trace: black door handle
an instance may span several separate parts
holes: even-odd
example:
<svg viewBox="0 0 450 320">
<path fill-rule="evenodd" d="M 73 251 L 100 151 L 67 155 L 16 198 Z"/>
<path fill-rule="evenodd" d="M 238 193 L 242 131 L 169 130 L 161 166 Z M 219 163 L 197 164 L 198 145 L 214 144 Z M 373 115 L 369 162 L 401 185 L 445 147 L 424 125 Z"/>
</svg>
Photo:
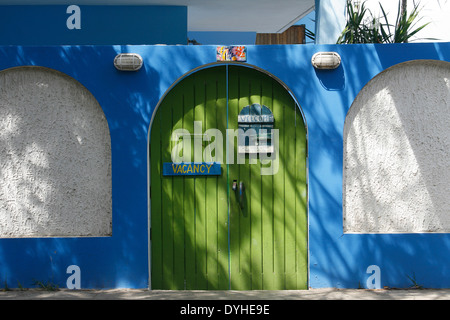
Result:
<svg viewBox="0 0 450 320">
<path fill-rule="evenodd" d="M 239 184 L 239 196 L 237 192 L 238 190 L 237 180 L 233 180 L 232 187 L 232 192 L 233 190 L 235 194 L 240 207 L 241 208 L 243 209 L 244 207 L 244 188 L 245 190 L 244 183 L 241 181 Z"/>
<path fill-rule="evenodd" d="M 244 187 L 245 189 L 244 184 L 242 181 L 239 184 L 239 204 L 242 209 L 244 206 Z"/>
</svg>

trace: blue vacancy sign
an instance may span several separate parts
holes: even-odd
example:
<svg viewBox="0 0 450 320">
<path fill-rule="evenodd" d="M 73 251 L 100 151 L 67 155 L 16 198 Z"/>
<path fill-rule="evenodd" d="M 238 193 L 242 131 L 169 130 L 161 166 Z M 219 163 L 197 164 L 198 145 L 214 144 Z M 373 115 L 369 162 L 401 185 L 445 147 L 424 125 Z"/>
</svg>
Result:
<svg viewBox="0 0 450 320">
<path fill-rule="evenodd" d="M 194 176 L 217 175 L 221 175 L 221 167 L 220 163 L 212 162 L 194 162 L 192 163 L 163 163 L 163 176 Z"/>
</svg>

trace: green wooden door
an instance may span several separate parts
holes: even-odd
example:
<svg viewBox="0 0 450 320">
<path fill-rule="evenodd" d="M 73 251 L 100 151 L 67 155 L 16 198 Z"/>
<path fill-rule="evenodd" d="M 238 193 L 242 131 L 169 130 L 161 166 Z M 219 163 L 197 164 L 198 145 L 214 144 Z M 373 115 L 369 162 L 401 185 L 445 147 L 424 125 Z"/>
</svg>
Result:
<svg viewBox="0 0 450 320">
<path fill-rule="evenodd" d="M 305 124 L 296 104 L 288 92 L 277 81 L 258 71 L 244 67 L 229 65 L 203 69 L 181 80 L 167 95 L 161 103 L 152 123 L 150 142 L 151 224 L 151 288 L 156 289 L 199 289 L 226 290 L 307 289 L 307 231 L 306 138 Z M 235 132 L 238 128 L 238 115 L 243 108 L 253 104 L 266 105 L 274 115 L 274 127 L 279 133 L 277 164 L 276 174 L 261 174 L 261 167 L 268 167 L 258 159 L 252 165 L 247 154 L 245 164 L 237 163 L 237 142 L 232 150 L 227 150 L 227 132 Z M 172 152 L 176 146 L 180 146 L 180 140 L 183 147 L 182 154 L 191 149 L 190 162 L 211 161 L 215 159 L 205 159 L 208 155 L 219 156 L 222 150 L 221 174 L 214 176 L 164 176 L 162 168 L 164 163 L 172 163 Z M 208 137 L 208 129 L 216 129 L 223 134 L 223 144 L 217 143 L 213 152 L 209 149 L 212 141 L 221 142 L 215 137 Z M 190 139 L 178 139 L 171 134 L 183 129 L 190 134 Z M 227 158 L 231 151 L 234 155 L 234 162 Z M 234 180 L 238 190 L 233 190 Z M 239 186 L 243 186 L 241 197 Z"/>
</svg>

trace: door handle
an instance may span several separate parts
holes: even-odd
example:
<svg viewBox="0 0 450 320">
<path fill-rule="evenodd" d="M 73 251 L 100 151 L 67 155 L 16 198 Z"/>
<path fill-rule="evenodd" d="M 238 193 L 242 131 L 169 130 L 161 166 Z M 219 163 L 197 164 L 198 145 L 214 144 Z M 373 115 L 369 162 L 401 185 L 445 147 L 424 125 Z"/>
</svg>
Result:
<svg viewBox="0 0 450 320">
<path fill-rule="evenodd" d="M 239 184 L 239 203 L 241 208 L 243 209 L 244 205 L 243 202 L 244 204 L 244 183 L 241 181 Z"/>
<path fill-rule="evenodd" d="M 245 190 L 244 183 L 241 181 L 239 184 L 239 189 L 238 187 L 237 180 L 233 180 L 232 189 L 236 196 L 238 204 L 239 202 L 239 207 L 243 209 L 244 207 L 244 188 Z M 239 191 L 239 195 L 238 193 Z"/>
</svg>

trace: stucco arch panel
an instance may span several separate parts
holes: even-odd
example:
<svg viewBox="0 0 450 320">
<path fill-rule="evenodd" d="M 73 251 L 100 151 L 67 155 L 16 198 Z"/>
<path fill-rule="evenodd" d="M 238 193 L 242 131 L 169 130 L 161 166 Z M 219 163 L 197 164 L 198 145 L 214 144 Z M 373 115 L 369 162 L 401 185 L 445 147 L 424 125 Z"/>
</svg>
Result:
<svg viewBox="0 0 450 320">
<path fill-rule="evenodd" d="M 100 106 L 92 94 L 76 80 L 55 70 L 41 67 L 19 67 L 5 70 L 0 73 L 0 178 L 3 182 L 0 186 L 0 237 L 106 236 L 111 234 L 112 224 L 111 175 L 111 145 L 108 124 Z"/>
<path fill-rule="evenodd" d="M 449 162 L 450 154 L 450 63 L 430 60 L 416 60 L 395 65 L 376 76 L 361 90 L 348 112 L 344 128 L 344 167 L 343 192 L 344 232 L 373 233 L 450 232 L 450 218 L 448 210 L 450 203 L 448 182 L 450 178 Z"/>
</svg>

